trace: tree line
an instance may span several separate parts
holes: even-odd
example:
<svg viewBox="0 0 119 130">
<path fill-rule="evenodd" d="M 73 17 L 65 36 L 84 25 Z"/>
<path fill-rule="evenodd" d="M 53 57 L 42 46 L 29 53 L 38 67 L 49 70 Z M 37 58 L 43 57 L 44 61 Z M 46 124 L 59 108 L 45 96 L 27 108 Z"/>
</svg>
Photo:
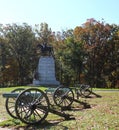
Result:
<svg viewBox="0 0 119 130">
<path fill-rule="evenodd" d="M 33 27 L 24 22 L 22 25 L 14 24 L 5 24 L 7 25 L 0 24 L 0 87 L 9 86 L 24 85 L 32 83 L 34 73 L 37 67 L 39 58 L 41 54 L 40 55 L 39 50 L 37 47 L 38 44 L 46 43 L 52 46 L 54 51 L 56 67 L 56 76 L 59 81 L 63 84 L 72 85 L 76 82 L 90 84 L 92 87 L 119 88 L 119 26 L 115 24 L 111 25 L 102 21 L 96 21 L 94 18 L 89 19 L 83 24 L 81 26 L 77 26 L 73 29 L 64 30 L 57 32 L 53 32 L 49 27 L 47 23 L 42 23 Z"/>
</svg>

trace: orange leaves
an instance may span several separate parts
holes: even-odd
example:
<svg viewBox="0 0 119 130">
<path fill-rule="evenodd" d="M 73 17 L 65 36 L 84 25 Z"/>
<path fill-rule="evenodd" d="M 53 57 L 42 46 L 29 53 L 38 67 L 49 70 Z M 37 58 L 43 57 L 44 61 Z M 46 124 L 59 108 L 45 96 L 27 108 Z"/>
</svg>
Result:
<svg viewBox="0 0 119 130">
<path fill-rule="evenodd" d="M 107 23 L 106 26 L 102 21 L 102 23 L 97 21 L 92 18 L 93 19 L 89 19 L 86 21 L 87 22 L 82 25 L 84 26 L 78 26 L 74 29 L 74 33 L 75 39 L 76 41 L 80 41 L 90 46 L 101 45 L 107 42 L 107 39 L 111 36 L 110 33 L 111 28 L 110 27 Z"/>
</svg>

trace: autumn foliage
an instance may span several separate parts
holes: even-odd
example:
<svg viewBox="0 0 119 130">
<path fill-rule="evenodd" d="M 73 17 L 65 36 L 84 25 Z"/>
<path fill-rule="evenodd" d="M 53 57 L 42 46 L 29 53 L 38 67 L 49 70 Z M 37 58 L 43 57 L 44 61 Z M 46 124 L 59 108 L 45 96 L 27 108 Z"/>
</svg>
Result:
<svg viewBox="0 0 119 130">
<path fill-rule="evenodd" d="M 20 85 L 24 85 L 32 82 L 34 70 L 37 68 L 38 60 L 40 56 L 36 47 L 38 43 L 42 44 L 44 42 L 53 46 L 56 64 L 56 74 L 57 78 L 61 83 L 69 85 L 73 85 L 74 82 L 86 83 L 91 84 L 92 88 L 93 87 L 118 88 L 119 86 L 119 44 L 119 26 L 115 24 L 111 25 L 102 21 L 97 21 L 93 18 L 88 20 L 81 26 L 77 26 L 73 29 L 66 30 L 61 32 L 54 32 L 50 29 L 46 23 L 42 23 L 40 26 L 38 25 L 33 28 L 27 24 L 19 25 L 15 24 L 11 25 L 0 25 L 0 60 L 1 58 L 0 65 L 0 86 Z"/>
</svg>

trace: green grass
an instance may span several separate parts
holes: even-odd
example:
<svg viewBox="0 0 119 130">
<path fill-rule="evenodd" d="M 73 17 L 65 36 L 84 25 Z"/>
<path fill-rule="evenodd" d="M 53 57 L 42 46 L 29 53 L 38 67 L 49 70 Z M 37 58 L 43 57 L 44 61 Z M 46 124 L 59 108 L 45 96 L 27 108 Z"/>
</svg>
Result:
<svg viewBox="0 0 119 130">
<path fill-rule="evenodd" d="M 5 92 L 10 92 L 15 89 L 20 88 L 25 88 L 26 89 L 34 86 L 15 86 L 17 87 L 12 87 L 0 88 L 0 94 L 4 93 Z M 47 89 L 45 88 L 47 87 L 36 87 L 42 89 L 43 90 Z"/>
<path fill-rule="evenodd" d="M 65 112 L 72 115 L 76 119 L 68 120 L 64 120 L 64 118 L 50 113 L 46 119 L 46 121 L 41 125 L 33 126 L 29 126 L 21 122 L 18 120 L 12 119 L 6 112 L 4 102 L 5 104 L 5 98 L 3 98 L 1 94 L 0 95 L 0 116 L 0 120 L 5 120 L 1 122 L 0 121 L 0 126 L 9 127 L 16 127 L 14 128 L 23 127 L 27 128 L 29 127 L 29 129 L 40 130 L 44 129 L 44 128 L 53 130 L 58 129 L 65 130 L 63 129 L 76 130 L 118 130 L 119 128 L 119 91 L 95 91 L 95 92 L 103 97 L 99 98 L 98 98 L 93 95 L 92 94 L 90 98 L 81 98 L 80 100 L 84 102 L 86 102 L 90 104 L 91 108 L 86 109 L 85 110 L 81 104 L 77 103 L 74 102 L 72 106 L 72 110 L 66 111 Z M 15 88 L 3 88 L 5 89 L 0 88 L 0 92 L 1 93 L 13 90 Z M 42 88 L 43 90 L 46 88 Z"/>
</svg>

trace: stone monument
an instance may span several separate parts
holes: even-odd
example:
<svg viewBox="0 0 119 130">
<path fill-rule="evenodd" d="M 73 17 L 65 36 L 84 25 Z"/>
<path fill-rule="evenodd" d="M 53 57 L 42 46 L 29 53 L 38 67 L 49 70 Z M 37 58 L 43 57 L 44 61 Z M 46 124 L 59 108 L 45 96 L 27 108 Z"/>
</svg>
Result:
<svg viewBox="0 0 119 130">
<path fill-rule="evenodd" d="M 40 47 L 41 53 L 41 57 L 39 59 L 37 70 L 34 77 L 33 81 L 33 85 L 44 86 L 56 86 L 60 85 L 60 82 L 56 80 L 55 71 L 55 62 L 53 54 L 52 47 L 45 45 L 47 44 L 41 45 L 39 43 L 38 47 Z"/>
</svg>

